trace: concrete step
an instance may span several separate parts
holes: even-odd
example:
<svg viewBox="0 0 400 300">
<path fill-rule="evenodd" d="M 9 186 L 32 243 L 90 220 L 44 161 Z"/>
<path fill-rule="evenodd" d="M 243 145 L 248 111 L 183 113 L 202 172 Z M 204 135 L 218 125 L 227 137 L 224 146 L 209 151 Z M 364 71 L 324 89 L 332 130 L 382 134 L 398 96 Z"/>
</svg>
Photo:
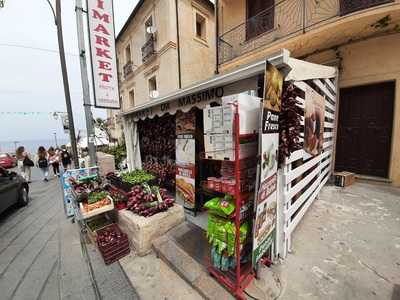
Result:
<svg viewBox="0 0 400 300">
<path fill-rule="evenodd" d="M 194 231 L 197 235 L 199 229 L 194 225 L 184 221 L 183 223 L 172 229 L 165 235 L 157 239 L 153 244 L 153 248 L 159 258 L 165 262 L 169 267 L 181 277 L 203 297 L 210 300 L 219 299 L 234 299 L 230 293 L 226 290 L 215 280 L 210 276 L 205 266 L 201 264 L 187 252 L 183 248 L 177 241 L 183 236 L 189 236 Z"/>
</svg>

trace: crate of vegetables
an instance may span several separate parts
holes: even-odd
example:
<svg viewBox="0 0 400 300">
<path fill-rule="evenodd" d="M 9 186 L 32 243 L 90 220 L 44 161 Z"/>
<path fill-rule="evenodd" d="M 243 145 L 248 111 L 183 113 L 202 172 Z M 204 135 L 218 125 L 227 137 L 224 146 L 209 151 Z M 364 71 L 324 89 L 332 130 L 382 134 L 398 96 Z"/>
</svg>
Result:
<svg viewBox="0 0 400 300">
<path fill-rule="evenodd" d="M 85 219 L 90 218 L 97 215 L 114 209 L 114 205 L 113 200 L 108 192 L 100 190 L 101 191 L 93 191 L 89 194 L 86 202 L 81 202 L 79 203 L 82 216 Z"/>
<path fill-rule="evenodd" d="M 121 231 L 117 224 L 111 224 L 97 231 L 97 235 L 96 239 L 98 247 L 101 253 L 106 264 L 110 263 L 116 260 L 129 253 L 130 251 L 129 243 L 127 235 Z"/>
</svg>

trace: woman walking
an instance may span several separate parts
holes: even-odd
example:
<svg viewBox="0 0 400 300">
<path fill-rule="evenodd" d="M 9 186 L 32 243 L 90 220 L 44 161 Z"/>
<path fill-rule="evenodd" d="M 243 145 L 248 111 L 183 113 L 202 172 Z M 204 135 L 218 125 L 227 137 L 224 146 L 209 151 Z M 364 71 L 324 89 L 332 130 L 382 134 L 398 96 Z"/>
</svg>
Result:
<svg viewBox="0 0 400 300">
<path fill-rule="evenodd" d="M 22 146 L 21 146 L 17 148 L 16 152 L 17 164 L 20 171 L 21 176 L 29 183 L 31 183 L 31 169 L 34 165 L 33 161 L 30 159 L 30 155 L 26 152 L 24 147 Z"/>
<path fill-rule="evenodd" d="M 42 146 L 41 145 L 38 149 L 37 156 L 38 154 L 38 159 L 37 164 L 41 171 L 43 177 L 43 181 L 47 182 L 48 180 L 48 169 L 49 171 L 48 162 L 47 153 L 46 149 Z"/>
<path fill-rule="evenodd" d="M 48 150 L 49 160 L 49 164 L 51 164 L 53 169 L 54 174 L 55 178 L 56 176 L 60 176 L 59 165 L 59 156 L 57 152 L 58 151 L 55 151 L 53 147 L 50 147 Z"/>
</svg>

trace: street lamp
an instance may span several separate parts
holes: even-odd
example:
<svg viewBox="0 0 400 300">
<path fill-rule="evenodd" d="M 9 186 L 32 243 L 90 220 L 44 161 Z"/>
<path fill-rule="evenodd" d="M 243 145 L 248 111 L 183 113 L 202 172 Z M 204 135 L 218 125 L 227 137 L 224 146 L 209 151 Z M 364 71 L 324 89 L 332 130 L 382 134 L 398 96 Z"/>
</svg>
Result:
<svg viewBox="0 0 400 300">
<path fill-rule="evenodd" d="M 69 129 L 73 160 L 75 168 L 79 168 L 78 156 L 75 131 L 72 110 L 71 100 L 69 86 L 65 55 L 63 39 L 62 27 L 61 8 L 61 0 L 55 0 L 56 5 L 55 10 L 50 0 L 46 0 L 50 7 L 53 14 L 55 24 L 57 28 L 57 34 L 59 51 L 61 68 L 62 72 L 64 91 L 67 111 L 69 124 Z"/>
</svg>

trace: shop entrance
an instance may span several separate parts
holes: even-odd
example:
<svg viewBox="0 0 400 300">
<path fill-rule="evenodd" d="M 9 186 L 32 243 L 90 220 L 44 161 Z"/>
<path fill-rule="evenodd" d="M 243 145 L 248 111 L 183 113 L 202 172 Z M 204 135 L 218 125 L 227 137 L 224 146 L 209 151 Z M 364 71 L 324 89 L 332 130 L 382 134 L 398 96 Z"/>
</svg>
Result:
<svg viewBox="0 0 400 300">
<path fill-rule="evenodd" d="M 336 159 L 336 163 L 335 167 L 336 171 L 350 171 L 359 174 L 387 178 L 389 169 L 391 141 L 393 120 L 393 114 L 395 82 L 385 82 L 381 83 L 361 86 L 341 89 L 340 94 L 340 99 Z"/>
</svg>

